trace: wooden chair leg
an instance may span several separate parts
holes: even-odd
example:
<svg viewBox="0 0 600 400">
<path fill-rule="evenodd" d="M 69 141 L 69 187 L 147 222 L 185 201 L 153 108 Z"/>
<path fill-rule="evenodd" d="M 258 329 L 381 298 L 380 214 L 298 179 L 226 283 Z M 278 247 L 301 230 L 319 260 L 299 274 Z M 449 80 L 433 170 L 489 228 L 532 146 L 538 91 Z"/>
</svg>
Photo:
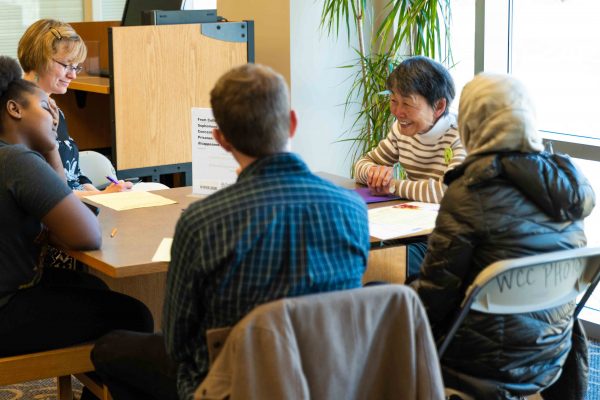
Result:
<svg viewBox="0 0 600 400">
<path fill-rule="evenodd" d="M 109 391 L 107 386 L 103 385 L 103 396 L 101 400 L 113 400 L 113 399 Z"/>
<path fill-rule="evenodd" d="M 95 379 L 88 374 L 83 373 L 81 374 L 76 374 L 75 377 L 95 395 L 98 399 L 103 400 L 112 400 L 112 398 L 108 389 L 108 388 L 99 381 Z"/>
<path fill-rule="evenodd" d="M 71 379 L 71 375 L 66 376 L 61 376 L 57 378 L 57 398 L 60 400 L 73 400 L 72 385 Z"/>
</svg>

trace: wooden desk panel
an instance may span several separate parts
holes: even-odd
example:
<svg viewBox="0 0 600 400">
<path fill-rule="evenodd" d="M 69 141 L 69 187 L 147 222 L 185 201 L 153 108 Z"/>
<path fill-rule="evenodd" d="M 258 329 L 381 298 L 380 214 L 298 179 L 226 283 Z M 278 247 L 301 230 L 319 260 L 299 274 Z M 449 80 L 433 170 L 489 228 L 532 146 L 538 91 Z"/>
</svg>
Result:
<svg viewBox="0 0 600 400">
<path fill-rule="evenodd" d="M 115 150 L 117 171 L 191 162 L 192 155 L 191 124 L 191 107 L 210 107 L 209 93 L 219 77 L 231 68 L 247 63 L 247 43 L 229 42 L 213 39 L 201 34 L 200 24 L 112 27 L 113 81 L 113 90 L 115 117 Z"/>
</svg>

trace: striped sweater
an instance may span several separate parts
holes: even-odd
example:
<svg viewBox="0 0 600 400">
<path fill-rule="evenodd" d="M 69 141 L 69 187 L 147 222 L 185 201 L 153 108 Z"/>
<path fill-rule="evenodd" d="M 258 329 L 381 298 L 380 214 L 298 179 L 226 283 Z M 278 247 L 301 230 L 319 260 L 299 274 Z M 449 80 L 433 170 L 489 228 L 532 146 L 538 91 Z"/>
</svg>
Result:
<svg viewBox="0 0 600 400">
<path fill-rule="evenodd" d="M 432 203 L 440 203 L 447 186 L 443 182 L 444 173 L 462 163 L 466 155 L 456 127 L 456 117 L 452 113 L 440 118 L 428 132 L 410 137 L 400 134 L 398 123 L 394 123 L 390 132 L 386 138 L 381 141 L 377 147 L 358 160 L 355 166 L 355 176 L 358 183 L 366 184 L 368 171 L 370 167 L 377 165 L 393 166 L 395 163 L 399 163 L 406 174 L 404 178 L 396 181 L 395 190 L 398 196 L 407 199 Z"/>
</svg>

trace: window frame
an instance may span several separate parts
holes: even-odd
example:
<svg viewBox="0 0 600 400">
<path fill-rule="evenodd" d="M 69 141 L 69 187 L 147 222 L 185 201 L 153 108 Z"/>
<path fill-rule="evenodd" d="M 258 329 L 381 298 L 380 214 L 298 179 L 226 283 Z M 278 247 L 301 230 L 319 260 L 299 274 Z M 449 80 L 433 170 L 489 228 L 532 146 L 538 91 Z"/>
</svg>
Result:
<svg viewBox="0 0 600 400">
<path fill-rule="evenodd" d="M 475 66 L 474 75 L 487 70 L 512 74 L 512 48 L 513 36 L 514 0 L 508 0 L 504 2 L 487 2 L 483 0 L 475 0 L 475 8 L 475 35 L 474 42 Z M 555 151 L 569 154 L 573 157 L 595 161 L 600 161 L 600 139 L 588 138 L 566 133 L 547 130 L 541 130 L 544 142 L 551 141 Z M 486 38 L 490 34 L 489 29 L 486 33 L 486 25 L 490 23 L 490 15 L 505 15 L 506 19 L 503 25 L 502 35 L 506 37 L 506 51 L 501 60 L 494 60 L 494 65 L 490 65 L 489 56 L 487 59 L 485 50 Z"/>
</svg>

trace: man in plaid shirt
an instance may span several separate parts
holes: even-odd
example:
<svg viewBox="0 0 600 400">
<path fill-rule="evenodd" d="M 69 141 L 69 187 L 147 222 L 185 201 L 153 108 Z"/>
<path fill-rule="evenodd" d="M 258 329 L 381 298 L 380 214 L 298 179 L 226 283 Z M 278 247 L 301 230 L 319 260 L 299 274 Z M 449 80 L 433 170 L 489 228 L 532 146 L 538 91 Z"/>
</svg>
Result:
<svg viewBox="0 0 600 400">
<path fill-rule="evenodd" d="M 208 356 L 205 334 L 208 329 L 232 326 L 258 305 L 280 298 L 359 287 L 368 257 L 369 239 L 366 206 L 355 193 L 335 186 L 312 174 L 300 157 L 287 151 L 297 125 L 296 114 L 290 109 L 288 89 L 282 77 L 267 67 L 249 64 L 230 70 L 219 80 L 211 93 L 211 104 L 219 128 L 213 133 L 217 142 L 234 156 L 241 168 L 237 183 L 189 206 L 177 224 L 168 276 L 164 315 L 164 342 L 138 334 L 118 332 L 102 339 L 94 352 L 94 362 L 116 400 L 142 395 L 146 398 L 175 398 L 175 369 L 179 399 L 189 399 L 208 371 Z M 145 369 L 156 367 L 138 379 L 130 374 L 113 374 L 111 370 L 122 370 L 125 363 L 134 364 L 133 357 L 139 368 L 144 358 Z M 156 343 L 165 346 L 169 357 L 144 357 Z M 116 356 L 116 347 L 125 347 L 130 357 Z"/>
</svg>

